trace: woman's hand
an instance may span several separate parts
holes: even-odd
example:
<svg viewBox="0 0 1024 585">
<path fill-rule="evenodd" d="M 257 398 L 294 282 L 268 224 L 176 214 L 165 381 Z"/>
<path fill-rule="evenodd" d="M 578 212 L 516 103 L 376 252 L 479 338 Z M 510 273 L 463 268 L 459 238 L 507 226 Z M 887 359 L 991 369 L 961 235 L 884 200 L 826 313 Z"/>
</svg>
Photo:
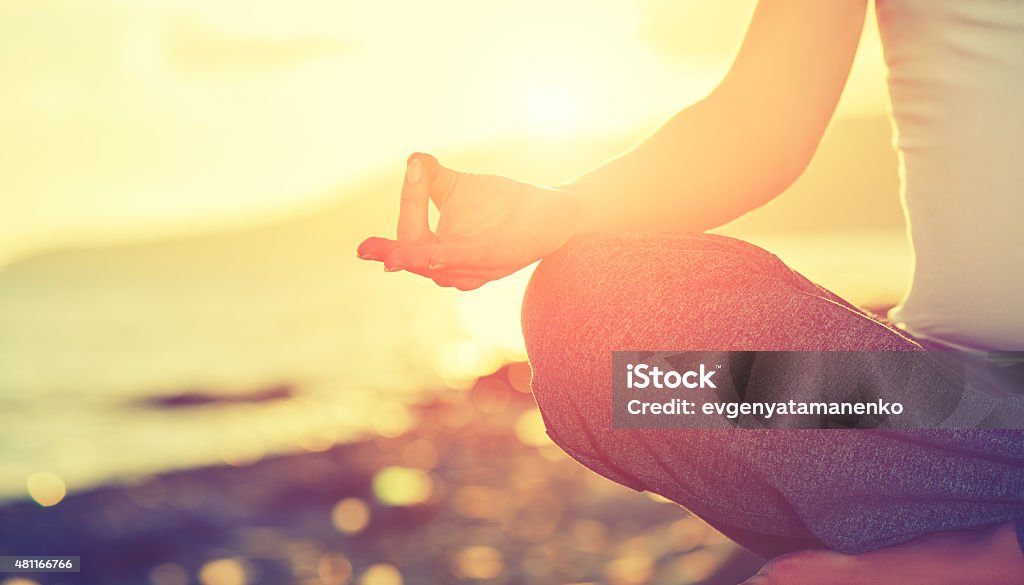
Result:
<svg viewBox="0 0 1024 585">
<path fill-rule="evenodd" d="M 534 186 L 498 176 L 461 173 L 443 167 L 430 155 L 416 153 L 409 157 L 401 197 L 396 240 L 377 237 L 367 238 L 358 248 L 359 258 L 383 262 L 387 271 L 405 270 L 430 278 L 440 286 L 470 290 L 514 272 L 557 250 L 581 228 L 581 212 L 579 202 L 573 197 L 559 190 Z M 432 200 L 441 213 L 436 232 L 431 231 L 428 221 L 428 204 Z"/>
</svg>

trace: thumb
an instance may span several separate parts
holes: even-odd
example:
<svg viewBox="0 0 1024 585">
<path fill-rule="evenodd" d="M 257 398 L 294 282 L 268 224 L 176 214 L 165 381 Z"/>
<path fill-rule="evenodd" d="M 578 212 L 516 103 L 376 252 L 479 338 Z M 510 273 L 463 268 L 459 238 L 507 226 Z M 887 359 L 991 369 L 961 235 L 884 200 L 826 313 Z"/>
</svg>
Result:
<svg viewBox="0 0 1024 585">
<path fill-rule="evenodd" d="M 397 230 L 397 240 L 401 242 L 416 243 L 431 243 L 436 242 L 436 238 L 430 229 L 428 216 L 429 196 L 429 182 L 423 162 L 420 158 L 410 157 L 407 162 L 406 174 L 402 185 Z"/>
</svg>

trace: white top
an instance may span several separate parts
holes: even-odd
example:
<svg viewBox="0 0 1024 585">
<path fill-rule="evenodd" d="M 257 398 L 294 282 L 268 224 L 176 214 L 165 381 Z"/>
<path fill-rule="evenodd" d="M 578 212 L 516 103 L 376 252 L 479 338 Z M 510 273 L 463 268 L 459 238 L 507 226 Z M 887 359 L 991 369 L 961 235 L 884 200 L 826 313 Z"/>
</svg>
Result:
<svg viewBox="0 0 1024 585">
<path fill-rule="evenodd" d="M 888 72 L 902 182 L 902 195 L 916 261 L 912 284 L 901 304 L 890 312 L 890 317 L 914 335 L 965 347 L 988 350 L 1024 350 L 1024 64 L 1024 0 L 877 0 L 876 5 Z"/>
</svg>

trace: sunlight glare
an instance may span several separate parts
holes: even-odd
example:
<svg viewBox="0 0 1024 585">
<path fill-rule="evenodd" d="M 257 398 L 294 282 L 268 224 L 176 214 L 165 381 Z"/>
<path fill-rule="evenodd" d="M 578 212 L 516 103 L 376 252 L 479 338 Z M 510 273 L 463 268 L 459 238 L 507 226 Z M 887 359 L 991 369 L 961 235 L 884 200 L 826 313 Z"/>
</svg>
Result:
<svg viewBox="0 0 1024 585">
<path fill-rule="evenodd" d="M 565 136 L 586 129 L 597 117 L 592 97 L 593 92 L 588 92 L 580 80 L 565 77 L 545 76 L 537 76 L 537 80 L 524 89 L 519 106 L 517 119 L 519 127 L 531 133 L 543 136 Z"/>
<path fill-rule="evenodd" d="M 465 334 L 484 346 L 498 350 L 506 360 L 522 359 L 526 356 L 520 321 L 520 308 L 524 292 L 532 272 L 532 267 L 500 280 L 492 282 L 477 290 L 461 295 L 458 306 L 458 322 L 461 329 Z"/>
</svg>

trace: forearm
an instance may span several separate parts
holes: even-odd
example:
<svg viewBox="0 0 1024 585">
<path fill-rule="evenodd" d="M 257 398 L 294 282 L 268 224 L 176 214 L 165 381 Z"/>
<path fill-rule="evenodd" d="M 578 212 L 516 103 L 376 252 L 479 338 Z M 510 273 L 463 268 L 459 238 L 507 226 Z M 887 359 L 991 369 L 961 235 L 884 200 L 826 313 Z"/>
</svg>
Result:
<svg viewBox="0 0 1024 585">
<path fill-rule="evenodd" d="M 799 176 L 813 153 L 817 140 L 789 134 L 763 111 L 764 104 L 721 89 L 707 98 L 682 111 L 636 147 L 572 182 L 564 188 L 579 200 L 582 211 L 581 231 L 703 231 L 726 223 L 769 201 L 780 193 Z"/>
<path fill-rule="evenodd" d="M 810 160 L 838 102 L 856 50 L 866 8 L 866 0 L 823 2 L 816 0 L 760 0 L 741 48 L 726 78 L 708 98 L 682 111 L 636 148 L 573 182 L 566 190 L 577 197 L 583 212 L 582 230 L 597 231 L 702 231 L 724 224 L 769 201 L 791 184 L 802 172 Z"/>
</svg>

